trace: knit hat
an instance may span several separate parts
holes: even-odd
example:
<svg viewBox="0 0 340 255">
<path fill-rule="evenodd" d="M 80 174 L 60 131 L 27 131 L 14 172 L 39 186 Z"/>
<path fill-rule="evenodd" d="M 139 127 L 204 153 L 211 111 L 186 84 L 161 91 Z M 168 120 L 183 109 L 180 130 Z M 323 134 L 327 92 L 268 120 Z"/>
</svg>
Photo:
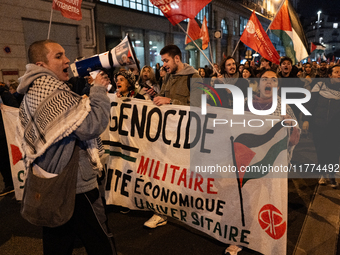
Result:
<svg viewBox="0 0 340 255">
<path fill-rule="evenodd" d="M 128 82 L 131 87 L 134 87 L 135 86 L 135 82 L 136 82 L 134 74 L 130 71 L 120 71 L 114 75 L 114 80 L 117 81 L 117 77 L 120 75 L 127 79 Z"/>
</svg>

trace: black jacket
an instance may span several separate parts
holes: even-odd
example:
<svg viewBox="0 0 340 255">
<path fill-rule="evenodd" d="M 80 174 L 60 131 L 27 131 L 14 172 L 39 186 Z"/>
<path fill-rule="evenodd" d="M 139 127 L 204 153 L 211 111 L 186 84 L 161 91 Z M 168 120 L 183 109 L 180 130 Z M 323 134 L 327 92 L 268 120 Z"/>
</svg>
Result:
<svg viewBox="0 0 340 255">
<path fill-rule="evenodd" d="M 312 128 L 313 126 L 324 127 L 333 127 L 339 131 L 340 125 L 340 84 L 331 84 L 329 79 L 325 82 L 320 82 L 315 85 L 312 90 L 311 97 L 310 101 L 305 105 L 308 110 L 313 115 L 304 117 L 305 120 L 309 120 Z"/>
</svg>

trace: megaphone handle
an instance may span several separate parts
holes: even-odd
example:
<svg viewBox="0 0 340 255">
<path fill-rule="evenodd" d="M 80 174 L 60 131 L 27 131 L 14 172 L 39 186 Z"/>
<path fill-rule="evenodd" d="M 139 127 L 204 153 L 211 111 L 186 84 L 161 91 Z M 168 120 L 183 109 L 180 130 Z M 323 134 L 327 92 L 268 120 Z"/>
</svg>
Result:
<svg viewBox="0 0 340 255">
<path fill-rule="evenodd" d="M 109 57 L 109 63 L 112 69 L 114 67 L 113 64 L 113 60 L 111 50 L 109 50 L 108 59 Z"/>
</svg>

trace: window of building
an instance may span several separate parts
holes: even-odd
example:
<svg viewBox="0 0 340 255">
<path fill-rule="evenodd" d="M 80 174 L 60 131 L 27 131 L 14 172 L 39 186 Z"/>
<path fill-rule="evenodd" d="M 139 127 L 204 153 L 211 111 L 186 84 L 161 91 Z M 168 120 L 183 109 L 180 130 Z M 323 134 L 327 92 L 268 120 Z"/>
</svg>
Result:
<svg viewBox="0 0 340 255">
<path fill-rule="evenodd" d="M 233 35 L 238 35 L 238 22 L 235 18 L 233 21 Z"/>
<path fill-rule="evenodd" d="M 246 27 L 248 21 L 249 20 L 243 17 L 240 17 L 240 34 L 241 36 L 243 32 Z"/>
<path fill-rule="evenodd" d="M 107 3 L 124 7 L 137 10 L 140 11 L 147 12 L 158 15 L 163 16 L 162 12 L 156 7 L 148 0 L 100 0 L 100 2 L 104 2 Z"/>
<path fill-rule="evenodd" d="M 188 52 L 188 51 L 185 50 L 185 43 L 184 45 L 185 38 L 185 34 L 183 33 L 175 33 L 173 38 L 174 42 L 174 44 L 178 46 L 180 49 L 182 53 L 182 63 L 187 62 L 188 58 L 187 56 Z M 162 63 L 161 64 L 162 66 Z"/>
<path fill-rule="evenodd" d="M 221 25 L 222 33 L 224 34 L 228 34 L 228 32 L 227 23 L 225 19 L 222 19 L 221 21 Z"/>
<path fill-rule="evenodd" d="M 207 20 L 207 24 L 208 28 L 210 26 L 209 22 L 210 14 L 210 4 L 209 4 L 203 8 L 197 15 L 196 17 L 202 24 L 203 22 L 204 17 L 205 15 Z"/>
<path fill-rule="evenodd" d="M 164 47 L 165 42 L 164 37 L 164 33 L 154 32 L 149 32 L 149 44 L 150 62 L 150 66 L 154 68 L 155 68 L 156 64 L 157 63 L 158 63 L 162 66 L 161 56 L 159 54 L 160 50 Z"/>
<path fill-rule="evenodd" d="M 333 23 L 333 28 L 337 29 L 338 27 L 338 23 Z"/>
</svg>

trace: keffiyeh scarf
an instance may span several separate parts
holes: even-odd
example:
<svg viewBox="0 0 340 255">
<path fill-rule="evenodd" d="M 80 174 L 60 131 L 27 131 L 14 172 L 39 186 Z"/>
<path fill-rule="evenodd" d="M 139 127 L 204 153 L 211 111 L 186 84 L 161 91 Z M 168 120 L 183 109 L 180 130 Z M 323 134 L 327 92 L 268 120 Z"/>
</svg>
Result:
<svg viewBox="0 0 340 255">
<path fill-rule="evenodd" d="M 53 144 L 68 136 L 80 126 L 91 110 L 90 102 L 89 98 L 83 98 L 71 91 L 67 84 L 49 75 L 44 75 L 33 81 L 19 109 L 19 122 L 17 126 L 17 132 L 20 138 L 21 147 L 23 151 L 27 168 L 35 159 L 44 154 L 47 149 Z M 103 167 L 100 162 L 99 148 L 101 143 L 98 144 L 98 139 L 93 139 L 85 142 L 90 160 L 93 166 L 99 170 Z"/>
</svg>

